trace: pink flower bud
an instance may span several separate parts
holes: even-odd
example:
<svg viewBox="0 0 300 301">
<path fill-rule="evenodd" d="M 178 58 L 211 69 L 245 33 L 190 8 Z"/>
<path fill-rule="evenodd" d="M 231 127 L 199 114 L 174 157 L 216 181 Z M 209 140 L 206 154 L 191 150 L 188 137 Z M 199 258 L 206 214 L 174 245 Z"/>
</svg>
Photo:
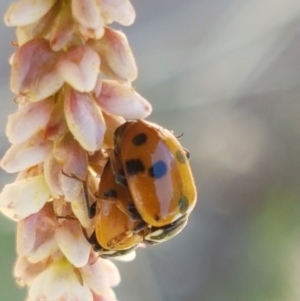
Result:
<svg viewBox="0 0 300 301">
<path fill-rule="evenodd" d="M 146 118 L 151 113 L 152 109 L 151 104 L 133 89 L 130 85 L 126 84 L 122 84 L 116 81 L 108 80 L 102 80 L 102 87 L 100 95 L 96 99 L 97 104 L 105 111 L 111 114 L 119 115 L 125 118 Z"/>
<path fill-rule="evenodd" d="M 90 94 L 77 92 L 71 88 L 66 94 L 65 98 L 64 107 L 65 115 L 66 119 L 69 129 L 76 139 L 81 145 L 84 149 L 92 152 L 100 149 L 103 141 L 105 130 L 106 129 L 103 116 L 99 108 Z"/>
<path fill-rule="evenodd" d="M 47 40 L 43 39 L 36 39 L 28 42 L 19 48 L 13 57 L 11 77 L 11 88 L 14 93 L 24 95 L 30 101 L 38 101 L 47 98 L 59 90 L 62 86 L 64 82 L 63 78 L 60 76 L 55 67 L 58 54 L 52 51 Z"/>
<path fill-rule="evenodd" d="M 35 0 L 34 2 L 31 0 L 22 0 L 18 2 L 11 4 L 5 15 L 5 24 L 8 26 L 22 26 L 30 24 L 35 22 L 44 16 L 51 8 L 55 4 L 56 0 Z"/>
<path fill-rule="evenodd" d="M 126 81 L 132 81 L 136 79 L 137 75 L 137 68 L 133 54 L 127 40 L 126 36 L 120 31 L 114 30 L 109 28 L 105 28 L 105 33 L 103 37 L 99 40 L 95 41 L 90 41 L 89 44 L 98 52 L 101 59 L 101 71 L 109 77 L 113 79 L 121 80 Z"/>
</svg>

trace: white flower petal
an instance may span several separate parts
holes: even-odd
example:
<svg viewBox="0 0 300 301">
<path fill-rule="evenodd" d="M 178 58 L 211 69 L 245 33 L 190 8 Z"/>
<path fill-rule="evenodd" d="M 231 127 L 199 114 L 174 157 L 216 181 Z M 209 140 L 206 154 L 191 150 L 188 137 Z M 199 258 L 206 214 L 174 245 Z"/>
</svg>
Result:
<svg viewBox="0 0 300 301">
<path fill-rule="evenodd" d="M 54 103 L 54 97 L 50 97 L 46 99 L 36 103 L 28 103 L 20 107 L 20 108 L 17 112 L 13 114 L 8 116 L 8 121 L 6 129 L 6 133 L 11 143 L 20 143 L 26 140 L 41 130 L 44 129 L 49 121 L 53 109 Z"/>
<path fill-rule="evenodd" d="M 24 257 L 19 256 L 15 264 L 14 271 L 14 276 L 17 278 L 18 284 L 22 285 L 22 286 L 26 284 L 30 286 L 35 278 L 44 270 L 45 270 L 46 264 L 45 262 L 39 262 L 35 264 L 33 264 L 30 262 Z"/>
<path fill-rule="evenodd" d="M 92 294 L 89 288 L 84 284 L 82 285 L 79 281 L 76 273 L 73 267 L 67 260 L 63 259 L 59 261 L 51 264 L 47 269 L 37 276 L 29 290 L 29 298 L 35 301 L 46 300 L 71 300 L 78 301 L 82 300 L 87 301 L 92 301 Z"/>
<path fill-rule="evenodd" d="M 57 251 L 58 250 L 58 246 L 56 240 L 53 238 L 55 237 L 49 237 L 41 244 L 40 244 L 38 248 L 31 253 L 27 255 L 28 260 L 33 263 L 37 263 L 46 259 L 53 253 Z"/>
<path fill-rule="evenodd" d="M 99 4 L 97 0 L 72 0 L 72 12 L 75 19 L 83 26 L 87 28 L 94 29 L 98 27 L 103 26 L 103 21 L 101 16 L 101 12 Z"/>
<path fill-rule="evenodd" d="M 114 21 L 115 21 L 125 26 L 131 25 L 134 21 L 136 16 L 135 11 L 130 1 L 128 0 L 102 0 L 101 3 L 102 13 L 106 22 L 106 23 L 110 23 Z"/>
<path fill-rule="evenodd" d="M 35 22 L 24 26 L 18 26 L 16 30 L 16 33 L 18 46 L 21 46 L 30 40 L 35 39 L 35 38 L 45 36 L 52 30 L 53 24 L 60 8 L 60 5 L 58 1 L 56 1 L 56 4 L 52 6 L 52 7 L 42 18 Z"/>
<path fill-rule="evenodd" d="M 56 298 L 52 300 L 56 300 L 63 295 L 64 291 L 63 285 L 65 285 L 66 284 L 64 280 L 59 277 L 60 282 L 57 285 L 57 282 L 52 281 L 54 277 L 55 276 L 50 275 L 50 268 L 48 268 L 48 269 L 44 271 L 39 275 L 36 278 L 33 282 L 29 290 L 29 296 L 30 300 L 36 301 L 43 300 L 50 300 L 52 299 L 49 299 L 49 295 L 45 293 L 46 290 L 49 285 L 51 285 L 53 293 L 52 292 L 51 297 Z M 51 270 L 51 271 L 54 275 L 55 272 Z"/>
<path fill-rule="evenodd" d="M 17 252 L 19 256 L 25 256 L 33 249 L 35 241 L 35 231 L 34 231 L 38 217 L 38 213 L 30 215 L 30 216 L 23 219 L 18 223 L 17 228 L 18 226 L 17 233 L 18 233 L 17 238 Z"/>
<path fill-rule="evenodd" d="M 55 229 L 57 225 L 57 220 L 54 214 L 53 210 L 52 203 L 47 203 L 39 212 L 31 215 L 23 219 L 18 223 L 17 234 L 17 251 L 19 256 L 25 256 L 29 261 L 33 263 L 37 263 L 45 259 L 58 250 L 58 246 L 56 241 L 54 238 Z"/>
<path fill-rule="evenodd" d="M 37 176 L 41 174 L 43 170 L 43 168 L 42 164 L 35 166 L 29 169 L 20 171 L 17 176 L 15 180 L 15 182 L 17 182 L 24 179 L 33 177 Z"/>
<path fill-rule="evenodd" d="M 126 118 L 130 118 L 142 119 L 147 117 L 151 113 L 152 109 L 150 103 L 139 94 L 130 86 L 126 84 L 122 84 L 116 81 L 110 80 L 102 80 L 102 87 L 100 96 L 96 98 L 96 102 L 98 103 L 101 108 L 109 113 L 116 115 L 120 115 Z"/>
<path fill-rule="evenodd" d="M 109 275 L 109 283 L 111 287 L 116 286 L 120 283 L 121 279 L 119 271 L 115 264 L 111 261 L 106 259 L 104 259 L 104 263 L 106 271 L 106 275 Z"/>
<path fill-rule="evenodd" d="M 84 151 L 80 145 L 76 140 L 72 139 L 72 140 L 65 144 L 66 158 L 64 159 L 63 170 L 67 175 L 74 176 L 82 180 L 85 180 L 87 175 L 88 161 L 88 157 L 86 151 Z"/>
<path fill-rule="evenodd" d="M 62 163 L 62 167 L 63 173 L 71 178 L 84 181 L 86 179 L 88 164 L 88 158 L 87 153 L 73 137 L 69 134 L 67 135 L 61 140 L 54 145 L 53 151 L 53 155 L 57 161 Z"/>
<path fill-rule="evenodd" d="M 40 142 L 35 144 L 31 140 L 18 144 L 13 144 L 7 151 L 1 161 L 1 166 L 6 172 L 12 173 L 20 171 L 28 168 L 38 164 L 44 161 L 46 157 L 50 154 L 52 147 L 52 143 L 47 141 Z"/>
<path fill-rule="evenodd" d="M 78 180 L 75 178 L 61 174 L 60 177 L 60 181 L 62 190 L 66 201 L 68 202 L 72 202 L 77 199 L 78 199 L 80 193 L 82 189 L 82 182 Z"/>
<path fill-rule="evenodd" d="M 74 266 L 78 267 L 82 267 L 87 263 L 91 249 L 91 245 L 87 240 L 84 235 L 80 223 L 77 221 L 69 220 L 65 220 L 56 230 L 55 237 L 60 248 L 63 253 L 66 257 Z"/>
<path fill-rule="evenodd" d="M 105 133 L 104 142 L 105 146 L 109 148 L 114 148 L 114 133 L 117 128 L 118 127 L 126 121 L 123 117 L 117 115 L 113 115 L 103 112 L 103 117 L 104 115 L 105 122 L 107 129 Z"/>
<path fill-rule="evenodd" d="M 94 301 L 93 298 L 93 296 L 91 290 L 86 286 L 79 285 L 75 285 L 70 293 L 66 296 L 65 297 L 66 299 L 61 300 L 64 301 L 64 300 L 71 301 L 83 301 L 81 300 L 88 301 Z"/>
<path fill-rule="evenodd" d="M 111 289 L 110 289 L 106 291 L 102 294 L 101 295 L 93 294 L 94 299 L 92 300 L 95 301 L 119 301 L 116 298 L 116 296 L 113 290 Z"/>
<path fill-rule="evenodd" d="M 60 74 L 64 80 L 68 83 L 75 89 L 80 92 L 88 92 L 92 91 L 95 87 L 100 67 L 100 59 L 98 54 L 90 47 L 85 45 L 83 46 L 75 46 L 68 49 L 68 51 L 61 56 L 57 64 L 57 69 Z"/>
<path fill-rule="evenodd" d="M 106 259 L 99 258 L 94 262 L 89 264 L 81 268 L 82 277 L 90 288 L 97 294 L 101 295 L 106 291 L 112 286 L 119 284 L 120 280 L 120 275 L 118 270 L 116 266 L 110 261 Z"/>
<path fill-rule="evenodd" d="M 7 26 L 23 26 L 35 22 L 44 16 L 56 2 L 56 0 L 34 0 L 36 1 L 28 0 L 22 0 L 18 2 L 11 4 L 5 15 L 4 21 Z"/>
<path fill-rule="evenodd" d="M 82 189 L 77 199 L 73 200 L 71 204 L 72 210 L 75 215 L 78 219 L 79 220 L 82 227 L 87 229 L 92 227 L 93 223 L 93 219 L 90 219 L 88 215 L 87 206 L 85 200 L 85 196 L 83 190 L 84 189 Z"/>
<path fill-rule="evenodd" d="M 14 209 L 9 208 L 5 207 L 1 208 L 1 207 L 0 205 L 0 210 L 3 215 L 16 222 L 20 221 L 18 220 L 20 219 L 15 217 L 15 213 Z"/>
<path fill-rule="evenodd" d="M 58 94 L 57 101 L 55 105 L 48 124 L 47 125 L 46 129 L 43 134 L 44 134 L 44 139 L 54 141 L 58 141 L 65 135 L 69 133 L 69 132 L 65 119 L 63 107 L 64 107 L 64 100 L 63 102 L 64 97 L 64 93 L 63 92 Z"/>
<path fill-rule="evenodd" d="M 54 158 L 53 154 L 50 154 L 46 159 L 44 163 L 44 173 L 45 179 L 50 191 L 53 198 L 58 198 L 63 195 L 63 192 L 61 186 L 60 178 L 62 171 L 62 164 L 61 164 Z"/>
<path fill-rule="evenodd" d="M 60 89 L 65 82 L 56 70 L 55 66 L 58 54 L 52 51 L 49 45 L 49 41 L 40 38 L 32 40 L 21 46 L 17 51 L 13 57 L 12 62 L 11 76 L 10 83 L 12 92 L 16 94 L 20 94 L 26 97 L 27 100 L 32 101 L 39 101 L 52 95 Z"/>
<path fill-rule="evenodd" d="M 104 119 L 102 115 L 101 111 L 97 106 L 94 100 L 90 94 L 84 93 L 80 93 L 76 91 L 71 89 L 66 94 L 64 105 L 64 108 L 67 124 L 71 132 L 84 149 L 88 151 L 95 151 L 100 149 L 102 145 L 103 140 L 105 131 L 105 126 Z"/>
<path fill-rule="evenodd" d="M 51 48 L 55 51 L 59 51 L 63 49 L 72 39 L 74 32 L 74 21 L 71 12 L 71 7 L 68 5 L 64 5 L 59 7 L 59 11 L 55 14 L 56 20 L 55 18 L 55 22 L 52 23 L 49 41 Z"/>
<path fill-rule="evenodd" d="M 80 27 L 79 25 L 79 31 L 81 35 L 84 39 L 86 41 L 90 39 L 94 40 L 98 40 L 102 38 L 104 34 L 104 27 L 102 26 L 97 27 L 99 28 L 93 29 L 87 28 L 81 25 Z"/>
<path fill-rule="evenodd" d="M 98 97 L 100 94 L 102 86 L 102 79 L 100 75 L 98 75 L 98 78 L 97 78 L 95 87 L 93 92 L 94 92 L 95 97 Z"/>
<path fill-rule="evenodd" d="M 105 28 L 105 32 L 102 38 L 98 40 L 91 40 L 89 43 L 99 54 L 101 58 L 101 71 L 110 78 L 118 80 L 129 81 L 134 81 L 136 78 L 138 73 L 136 64 L 135 59 L 132 52 L 125 34 L 120 31 L 115 30 L 110 28 Z"/>
<path fill-rule="evenodd" d="M 30 215 L 39 211 L 50 198 L 50 192 L 46 183 L 45 179 L 43 175 L 28 178 L 11 184 L 7 184 L 2 191 L 0 195 L 0 208 L 2 207 L 10 209 L 13 214 L 13 218 L 22 219 Z"/>
</svg>

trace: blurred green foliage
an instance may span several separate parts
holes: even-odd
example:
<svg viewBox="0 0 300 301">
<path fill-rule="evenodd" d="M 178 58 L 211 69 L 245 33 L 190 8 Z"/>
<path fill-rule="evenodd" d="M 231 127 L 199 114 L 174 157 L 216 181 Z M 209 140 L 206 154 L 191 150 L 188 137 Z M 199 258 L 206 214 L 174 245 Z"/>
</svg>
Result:
<svg viewBox="0 0 300 301">
<path fill-rule="evenodd" d="M 13 277 L 13 271 L 14 263 L 16 259 L 15 244 L 15 234 L 11 233 L 0 233 L 0 251 L 1 249 L 0 256 L 0 300 L 21 300 L 19 301 L 25 300 L 26 293 L 24 289 L 20 287 L 15 283 L 15 279 Z"/>
</svg>

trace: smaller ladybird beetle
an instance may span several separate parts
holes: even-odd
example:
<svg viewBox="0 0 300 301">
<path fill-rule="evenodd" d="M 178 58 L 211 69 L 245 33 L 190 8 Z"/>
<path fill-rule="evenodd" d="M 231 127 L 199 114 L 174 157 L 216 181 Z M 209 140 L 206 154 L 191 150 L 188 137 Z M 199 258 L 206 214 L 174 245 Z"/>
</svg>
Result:
<svg viewBox="0 0 300 301">
<path fill-rule="evenodd" d="M 143 233 L 141 232 L 145 227 L 145 223 L 139 219 L 136 219 L 129 217 L 126 211 L 122 210 L 125 206 L 129 207 L 133 202 L 129 189 L 115 182 L 115 176 L 112 171 L 110 161 L 108 160 L 104 168 L 96 195 L 97 200 L 89 209 L 90 218 L 95 218 L 94 228 L 94 232 L 89 240 L 92 245 L 94 250 L 102 257 L 111 257 L 125 254 L 135 248 L 140 243 L 143 241 Z"/>
<path fill-rule="evenodd" d="M 197 196 L 195 184 L 189 163 L 189 154 L 181 145 L 175 136 L 169 131 L 155 124 L 141 120 L 136 120 L 127 122 L 118 127 L 114 134 L 114 150 L 111 162 L 115 177 L 117 182 L 129 189 L 132 199 L 134 203 L 128 211 L 132 210 L 137 212 L 150 230 L 146 231 L 144 235 L 144 241 L 150 243 L 158 243 L 169 239 L 181 231 L 186 224 L 189 215 L 196 203 Z"/>
</svg>

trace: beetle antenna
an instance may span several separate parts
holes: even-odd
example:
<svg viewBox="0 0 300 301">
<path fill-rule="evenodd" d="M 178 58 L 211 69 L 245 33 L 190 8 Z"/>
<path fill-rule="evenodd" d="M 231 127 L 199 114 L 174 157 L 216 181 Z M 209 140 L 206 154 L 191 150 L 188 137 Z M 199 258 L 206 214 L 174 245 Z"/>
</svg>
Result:
<svg viewBox="0 0 300 301">
<path fill-rule="evenodd" d="M 184 132 L 183 132 L 179 135 L 175 137 L 178 139 L 180 139 L 182 136 L 183 138 Z"/>
</svg>

